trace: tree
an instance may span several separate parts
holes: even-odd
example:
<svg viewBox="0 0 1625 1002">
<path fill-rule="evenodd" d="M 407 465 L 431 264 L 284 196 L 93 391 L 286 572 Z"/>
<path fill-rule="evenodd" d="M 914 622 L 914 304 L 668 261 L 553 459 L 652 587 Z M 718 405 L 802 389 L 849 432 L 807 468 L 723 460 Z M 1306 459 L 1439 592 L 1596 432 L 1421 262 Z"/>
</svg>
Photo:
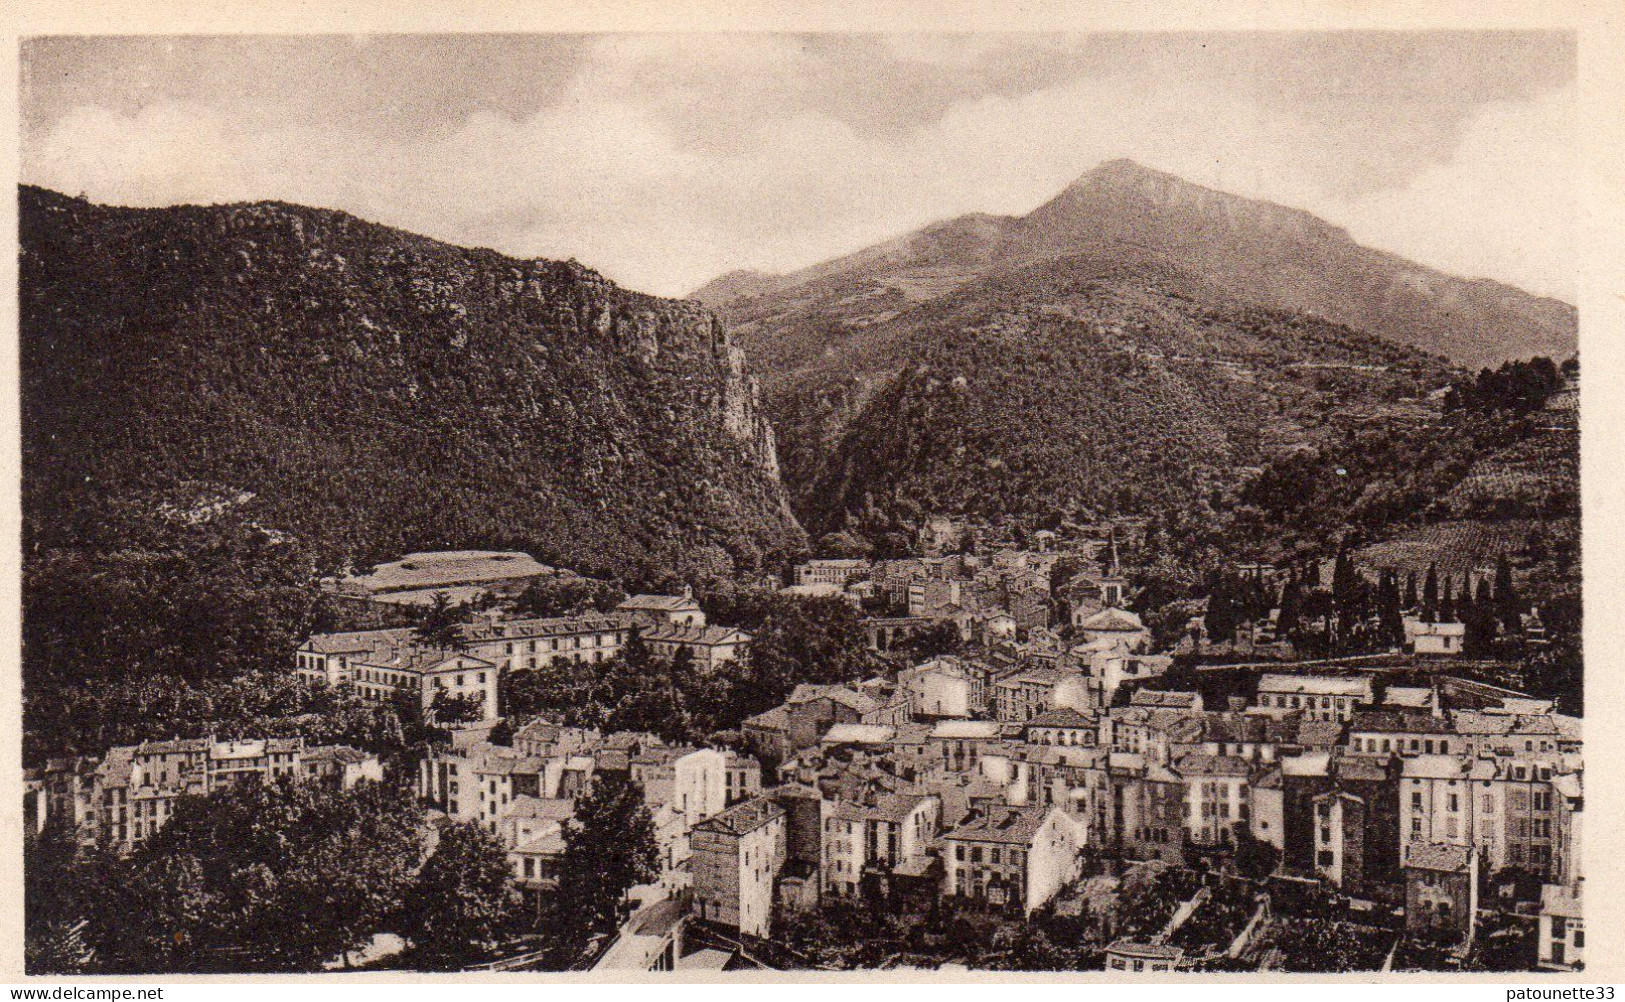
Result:
<svg viewBox="0 0 1625 1002">
<path fill-rule="evenodd" d="M 456 649 L 464 643 L 462 610 L 452 605 L 447 592 L 434 592 L 430 606 L 426 608 L 414 630 L 414 638 L 424 645 L 445 650 Z"/>
<path fill-rule="evenodd" d="M 520 615 L 546 618 L 577 615 L 589 612 L 606 612 L 614 608 L 625 597 L 622 589 L 614 583 L 572 575 L 533 579 L 514 601 L 514 611 Z"/>
<path fill-rule="evenodd" d="M 1425 622 L 1437 622 L 1440 596 L 1437 563 L 1430 563 L 1426 576 L 1422 594 L 1421 619 Z"/>
<path fill-rule="evenodd" d="M 1414 612 L 1418 609 L 1419 601 L 1416 571 L 1412 569 L 1407 572 L 1405 586 L 1402 598 L 1402 610 L 1409 612 Z"/>
<path fill-rule="evenodd" d="M 1497 614 L 1508 632 L 1514 632 L 1521 629 L 1521 621 L 1522 603 L 1515 587 L 1510 559 L 1504 554 L 1497 557 L 1495 577 L 1495 601 Z"/>
<path fill-rule="evenodd" d="M 169 822 L 120 867 L 121 897 L 93 916 L 91 941 L 101 955 L 122 958 L 126 970 L 192 970 L 205 963 L 208 950 L 232 952 L 234 969 L 311 970 L 366 943 L 398 910 L 403 893 L 424 852 L 421 817 L 409 789 L 365 782 L 348 791 L 285 781 L 238 784 L 204 798 L 182 798 Z M 145 916 L 138 923 L 128 921 L 135 912 Z"/>
<path fill-rule="evenodd" d="M 1404 627 L 1396 576 L 1392 570 L 1385 570 L 1382 575 L 1378 596 L 1378 613 L 1381 624 L 1383 643 L 1392 646 L 1398 646 L 1404 642 Z"/>
<path fill-rule="evenodd" d="M 1281 862 L 1282 854 L 1273 844 L 1257 839 L 1244 823 L 1233 825 L 1235 849 L 1232 861 L 1238 873 L 1250 879 L 1261 880 L 1273 874 Z"/>
<path fill-rule="evenodd" d="M 429 706 L 433 723 L 447 725 L 474 722 L 484 718 L 484 700 L 476 694 L 456 694 L 443 689 L 436 692 Z"/>
<path fill-rule="evenodd" d="M 615 773 L 599 773 L 587 795 L 577 802 L 575 816 L 565 829 L 560 881 L 550 930 L 556 937 L 554 948 L 557 959 L 566 965 L 578 957 L 593 935 L 611 933 L 625 917 L 625 895 L 632 886 L 652 880 L 658 873 L 654 824 L 643 802 L 642 787 Z"/>
<path fill-rule="evenodd" d="M 816 549 L 821 556 L 836 559 L 866 559 L 872 554 L 874 547 L 865 539 L 853 531 L 839 531 L 826 534 L 819 539 Z"/>
<path fill-rule="evenodd" d="M 492 834 L 476 823 L 452 823 L 441 830 L 438 843 L 404 896 L 400 931 L 411 940 L 413 961 L 426 970 L 454 970 L 484 960 L 499 943 L 518 906 L 503 844 Z"/>
<path fill-rule="evenodd" d="M 1216 575 L 1209 593 L 1208 605 L 1204 620 L 1210 641 L 1214 643 L 1224 643 L 1232 641 L 1239 623 L 1234 583 L 1230 575 L 1221 572 Z"/>
</svg>

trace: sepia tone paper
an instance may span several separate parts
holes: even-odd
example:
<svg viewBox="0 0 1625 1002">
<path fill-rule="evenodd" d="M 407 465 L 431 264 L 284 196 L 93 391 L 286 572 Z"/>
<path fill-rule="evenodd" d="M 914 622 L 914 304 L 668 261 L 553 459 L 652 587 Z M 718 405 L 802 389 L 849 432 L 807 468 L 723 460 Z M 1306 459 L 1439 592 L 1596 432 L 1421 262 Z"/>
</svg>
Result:
<svg viewBox="0 0 1625 1002">
<path fill-rule="evenodd" d="M 1608 390 L 1619 364 L 1612 334 L 1623 318 L 1618 250 L 1625 177 L 1620 147 L 1620 30 L 1606 12 L 1581 5 L 1485 9 L 1480 5 L 1416 12 L 1392 4 L 1250 4 L 1216 11 L 1180 4 L 1115 9 L 1054 7 L 1037 11 L 920 3 L 872 13 L 850 4 L 803 12 L 784 5 L 600 5 L 597 9 L 494 4 L 458 14 L 413 9 L 406 5 L 331 5 L 323 11 L 129 3 L 86 14 L 34 6 L 20 12 L 6 50 L 12 81 L 25 72 L 22 44 L 38 36 L 356 35 L 356 44 L 387 45 L 386 34 L 466 34 L 679 33 L 703 46 L 730 32 L 766 33 L 744 47 L 769 63 L 754 70 L 771 81 L 775 67 L 758 42 L 782 32 L 824 33 L 835 41 L 862 41 L 897 33 L 953 33 L 992 40 L 1010 31 L 1107 35 L 1130 49 L 1162 32 L 1225 33 L 1363 31 L 1418 33 L 1470 30 L 1549 32 L 1572 41 L 1576 69 L 1568 86 L 1575 99 L 1575 142 L 1567 162 L 1574 188 L 1573 251 L 1565 277 L 1560 242 L 1537 234 L 1497 259 L 1472 245 L 1473 233 L 1495 233 L 1529 216 L 1521 194 L 1487 186 L 1472 193 L 1439 190 L 1476 204 L 1454 207 L 1452 219 L 1475 222 L 1478 229 L 1417 226 L 1403 203 L 1354 223 L 1357 237 L 1456 275 L 1484 274 L 1576 305 L 1589 380 L 1581 416 L 1584 565 L 1590 595 L 1586 607 L 1586 694 L 1592 720 L 1586 757 L 1592 762 L 1585 867 L 1586 962 L 1583 974 L 1541 974 L 1539 983 L 1607 979 L 1618 967 L 1611 912 L 1618 871 L 1607 849 L 1608 819 L 1618 816 L 1610 728 L 1604 726 L 1616 702 L 1611 661 L 1615 645 L 1613 493 L 1619 450 L 1612 447 L 1616 417 Z M 900 208 L 909 188 L 930 188 L 928 184 L 901 185 L 874 198 L 873 214 L 897 223 L 884 231 L 848 209 L 849 230 L 830 222 L 798 243 L 781 231 L 820 214 L 821 201 L 839 198 L 838 186 L 803 186 L 768 205 L 742 191 L 736 201 L 710 204 L 711 216 L 665 214 L 648 204 L 655 225 L 695 231 L 713 225 L 708 238 L 676 239 L 606 241 L 583 233 L 577 250 L 569 227 L 585 230 L 599 211 L 590 202 L 565 225 L 542 235 L 492 225 L 482 232 L 467 229 L 478 216 L 468 205 L 410 205 L 412 191 L 356 193 L 352 205 L 338 195 L 329 207 L 466 246 L 491 246 L 514 257 L 574 258 L 630 288 L 681 297 L 736 266 L 788 273 L 963 212 L 984 211 L 1022 215 L 1065 185 L 1024 178 L 1020 169 L 1005 169 L 1000 190 L 976 189 L 977 173 L 944 171 L 942 187 L 962 186 L 936 201 L 921 197 L 917 210 Z M 876 981 L 1113 980 L 1110 972 L 1000 973 L 910 969 L 847 973 L 758 971 L 710 974 L 680 971 L 657 974 L 581 972 L 566 975 L 380 972 L 346 977 L 382 981 L 560 979 L 575 981 L 835 980 L 857 978 Z M 194 175 L 176 187 L 195 196 L 160 194 L 139 187 L 87 192 L 92 202 L 134 205 L 277 199 L 302 201 L 282 191 L 252 192 L 253 174 L 220 196 L 208 183 L 236 151 L 215 148 L 170 168 L 169 177 Z M 1360 149 L 1357 138 L 1362 123 L 1380 135 L 1394 109 L 1355 103 L 1343 109 L 1347 157 L 1362 158 L 1366 184 L 1380 191 L 1384 170 L 1409 178 L 1431 166 L 1428 153 L 1407 164 L 1404 150 Z M 14 787 L 6 815 L 12 848 L 2 869 L 19 905 L 5 912 L 7 970 L 22 974 L 21 786 Z M 1284 189 L 1262 182 L 1271 160 L 1246 149 L 1234 161 L 1249 167 L 1191 177 L 1202 166 L 1190 159 L 1186 181 L 1263 197 Z M 1506 974 L 1349 974 L 1180 974 L 1179 979 L 1216 978 L 1335 980 L 1510 980 Z M 7 675 L 5 726 L 16 747 L 22 744 L 20 672 Z M 648 135 L 626 130 L 630 145 L 616 153 L 657 162 L 674 151 L 649 144 Z M 856 104 L 892 105 L 889 111 L 927 97 L 899 83 L 895 93 L 867 95 Z M 11 610 L 20 607 L 21 562 L 14 556 L 4 575 Z M 20 138 L 25 134 L 29 112 L 9 87 L 6 100 Z M 1483 140 L 1516 145 L 1530 141 L 1510 122 Z M 1336 208 L 1365 203 L 1357 189 L 1341 204 L 1293 205 L 1333 218 Z M 1247 144 L 1250 122 L 1242 118 L 1212 125 Z M 6 420 L 20 423 L 17 381 L 7 378 Z M 1070 173 L 1077 176 L 1107 158 L 1108 138 Z M 1154 60 L 1147 76 L 1109 94 L 1121 96 L 1139 85 L 1157 94 Z M 627 227 L 624 197 L 602 214 Z M 17 373 L 17 343 L 6 339 L 6 372 Z M 91 133 L 75 150 L 81 153 L 117 135 Z M 1460 68 L 1441 57 L 1438 78 L 1459 79 Z M 17 176 L 31 182 L 26 150 L 17 149 Z M 1492 90 L 1510 76 L 1488 71 L 1480 83 Z M 6 526 L 21 526 L 20 504 L 6 507 Z M 15 255 L 5 256 L 9 289 L 16 289 Z M 7 320 L 15 322 L 19 300 L 4 296 Z M 60 115 L 75 107 L 71 87 L 61 95 Z M 20 638 L 19 619 L 7 616 L 7 637 Z M 1027 154 L 1041 178 L 1044 150 Z M 901 162 L 902 169 L 925 171 L 924 158 Z M 166 124 L 140 120 L 138 129 L 159 132 Z M 791 161 L 766 161 L 763 178 Z M 101 72 L 117 64 L 110 47 Z M 1374 59 L 1385 49 L 1375 36 L 1371 44 Z M 1318 115 L 1334 111 L 1335 101 L 1315 108 Z M 185 159 L 185 149 L 169 149 L 166 155 Z M 1449 153 L 1432 152 L 1433 159 L 1450 161 Z M 204 975 L 207 980 L 230 980 L 231 975 Z M 746 246 L 756 239 L 772 251 Z M 949 48 L 963 52 L 963 36 Z M 1445 103 L 1444 87 L 1432 99 Z M 488 116 L 481 126 L 502 125 Z M 798 141 L 789 128 L 784 143 Z"/>
</svg>

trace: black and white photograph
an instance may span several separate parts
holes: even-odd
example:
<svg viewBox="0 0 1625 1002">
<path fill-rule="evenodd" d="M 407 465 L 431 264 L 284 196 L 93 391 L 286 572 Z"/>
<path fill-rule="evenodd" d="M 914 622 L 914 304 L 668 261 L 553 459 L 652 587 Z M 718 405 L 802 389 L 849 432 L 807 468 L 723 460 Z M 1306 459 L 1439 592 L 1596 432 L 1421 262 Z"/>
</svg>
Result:
<svg viewBox="0 0 1625 1002">
<path fill-rule="evenodd" d="M 1580 315 L 1585 219 L 1576 31 L 1505 29 L 30 34 L 18 40 L 17 371 L 20 420 L 22 966 L 28 976 L 387 974 L 696 980 L 852 974 L 907 980 L 1023 971 L 1135 982 L 1212 976 L 1477 975 L 1538 987 L 1586 971 Z"/>
</svg>

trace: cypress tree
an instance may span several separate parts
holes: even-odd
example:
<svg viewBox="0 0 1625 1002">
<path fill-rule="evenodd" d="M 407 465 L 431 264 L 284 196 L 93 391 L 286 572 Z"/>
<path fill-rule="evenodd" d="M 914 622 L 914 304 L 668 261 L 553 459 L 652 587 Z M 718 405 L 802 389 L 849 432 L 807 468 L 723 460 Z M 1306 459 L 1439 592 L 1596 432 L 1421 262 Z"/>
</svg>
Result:
<svg viewBox="0 0 1625 1002">
<path fill-rule="evenodd" d="M 1439 586 L 1437 566 L 1434 562 L 1429 566 L 1426 576 L 1422 594 L 1421 607 L 1421 619 L 1425 622 L 1437 622 L 1439 603 Z"/>
</svg>

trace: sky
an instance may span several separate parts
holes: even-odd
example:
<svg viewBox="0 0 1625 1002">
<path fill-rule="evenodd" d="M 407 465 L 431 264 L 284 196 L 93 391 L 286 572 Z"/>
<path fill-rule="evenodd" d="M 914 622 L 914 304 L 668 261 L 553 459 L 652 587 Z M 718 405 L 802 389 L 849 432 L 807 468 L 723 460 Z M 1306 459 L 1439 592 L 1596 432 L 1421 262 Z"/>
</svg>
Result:
<svg viewBox="0 0 1625 1002">
<path fill-rule="evenodd" d="M 490 247 L 517 257 L 574 258 L 639 291 L 681 296 L 728 269 L 793 270 L 968 211 L 1025 214 L 1102 161 L 1125 157 L 1213 187 L 1313 211 L 1363 242 L 1463 276 L 1491 278 L 1573 302 L 1578 270 L 1576 58 L 1572 34 L 1544 32 L 1339 33 L 1132 34 L 806 35 L 779 34 L 61 37 L 25 39 L 22 52 L 22 180 L 104 203 L 147 206 L 276 199 L 332 208 L 455 243 Z"/>
</svg>

